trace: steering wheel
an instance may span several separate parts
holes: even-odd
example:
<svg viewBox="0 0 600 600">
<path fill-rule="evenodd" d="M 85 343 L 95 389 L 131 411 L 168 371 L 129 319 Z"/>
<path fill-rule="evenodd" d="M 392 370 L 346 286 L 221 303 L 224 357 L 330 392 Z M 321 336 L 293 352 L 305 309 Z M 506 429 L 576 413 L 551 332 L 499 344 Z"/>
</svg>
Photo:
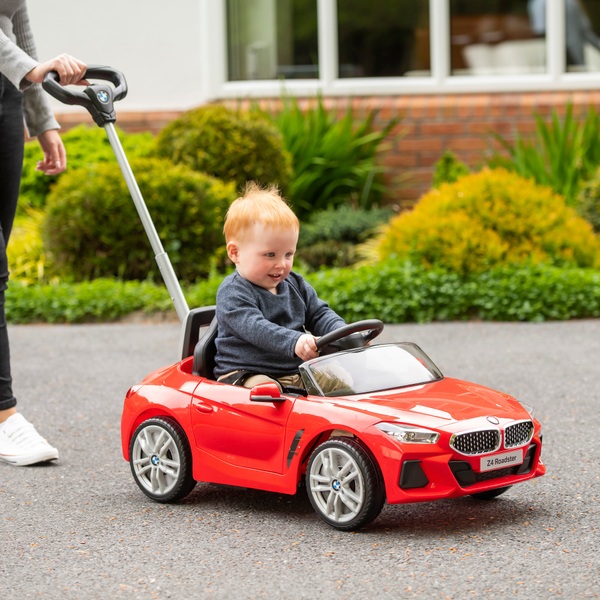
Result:
<svg viewBox="0 0 600 600">
<path fill-rule="evenodd" d="M 325 355 L 347 349 L 363 347 L 370 341 L 380 334 L 384 326 L 383 322 L 377 319 L 369 319 L 347 324 L 317 339 L 316 345 L 318 350 L 321 355 Z"/>
</svg>

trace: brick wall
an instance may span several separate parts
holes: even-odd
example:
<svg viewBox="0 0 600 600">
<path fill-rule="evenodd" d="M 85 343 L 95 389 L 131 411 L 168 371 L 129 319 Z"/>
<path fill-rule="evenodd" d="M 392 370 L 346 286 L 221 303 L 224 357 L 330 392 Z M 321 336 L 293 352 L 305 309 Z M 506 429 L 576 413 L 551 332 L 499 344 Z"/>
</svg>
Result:
<svg viewBox="0 0 600 600">
<path fill-rule="evenodd" d="M 579 91 L 575 92 L 448 95 L 356 97 L 350 100 L 357 116 L 365 115 L 371 109 L 379 109 L 378 122 L 383 123 L 394 117 L 402 119 L 390 137 L 389 146 L 382 159 L 390 171 L 390 181 L 396 185 L 395 201 L 403 205 L 411 204 L 430 188 L 434 165 L 446 149 L 452 150 L 458 157 L 472 167 L 481 166 L 484 158 L 498 148 L 489 132 L 496 132 L 505 137 L 511 137 L 516 132 L 529 136 L 535 129 L 534 114 L 549 115 L 555 110 L 562 114 L 570 101 L 574 107 L 574 114 L 583 116 L 590 106 L 598 108 L 600 101 L 600 91 Z M 155 133 L 178 116 L 178 112 L 119 112 L 117 126 L 126 131 L 151 131 Z M 69 113 L 58 117 L 65 130 L 81 122 L 90 123 L 90 117 L 81 113 Z M 345 98 L 326 98 L 327 108 L 338 108 L 341 113 L 345 112 L 349 100 Z M 278 100 L 269 99 L 260 103 L 275 110 L 279 104 Z M 232 107 L 239 107 L 239 101 L 228 101 Z"/>
</svg>

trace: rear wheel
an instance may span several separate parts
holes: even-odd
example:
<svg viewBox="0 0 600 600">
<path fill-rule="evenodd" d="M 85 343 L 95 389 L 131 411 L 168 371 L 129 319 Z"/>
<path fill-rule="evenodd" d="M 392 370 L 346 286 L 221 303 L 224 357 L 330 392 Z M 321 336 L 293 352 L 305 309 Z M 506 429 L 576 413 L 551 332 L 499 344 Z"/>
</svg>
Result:
<svg viewBox="0 0 600 600">
<path fill-rule="evenodd" d="M 472 494 L 471 497 L 480 500 L 491 500 L 503 494 L 513 486 L 505 486 L 507 487 L 496 488 L 498 489 Z"/>
<path fill-rule="evenodd" d="M 309 461 L 306 476 L 306 486 L 311 504 L 321 519 L 338 530 L 349 531 L 358 529 L 370 523 L 379 515 L 385 501 L 385 490 L 378 467 L 359 442 L 350 438 L 332 438 L 316 448 Z"/>
<path fill-rule="evenodd" d="M 192 476 L 192 463 L 191 452 L 185 434 L 177 422 L 169 418 L 151 418 L 139 425 L 132 438 L 130 445 L 130 465 L 134 479 L 142 491 L 153 500 L 163 503 L 174 502 L 182 498 L 192 491 L 196 483 Z"/>
</svg>

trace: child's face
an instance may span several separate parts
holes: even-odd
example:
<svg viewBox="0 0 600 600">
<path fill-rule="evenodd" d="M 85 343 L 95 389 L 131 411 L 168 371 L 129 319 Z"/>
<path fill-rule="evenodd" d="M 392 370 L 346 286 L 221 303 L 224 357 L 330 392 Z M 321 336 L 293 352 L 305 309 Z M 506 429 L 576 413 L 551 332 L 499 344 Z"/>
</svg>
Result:
<svg viewBox="0 0 600 600">
<path fill-rule="evenodd" d="M 227 245 L 227 251 L 230 259 L 235 263 L 238 273 L 247 280 L 276 294 L 277 285 L 287 277 L 292 269 L 294 256 L 298 239 L 298 231 L 294 229 L 276 229 L 258 224 L 250 231 L 246 232 L 243 240 L 231 240 Z"/>
</svg>

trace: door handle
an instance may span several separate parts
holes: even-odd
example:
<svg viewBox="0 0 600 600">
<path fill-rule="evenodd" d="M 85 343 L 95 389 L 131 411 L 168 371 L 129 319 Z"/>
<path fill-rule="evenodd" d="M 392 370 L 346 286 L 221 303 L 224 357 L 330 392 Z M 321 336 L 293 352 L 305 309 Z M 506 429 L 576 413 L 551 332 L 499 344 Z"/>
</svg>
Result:
<svg viewBox="0 0 600 600">
<path fill-rule="evenodd" d="M 197 411 L 203 413 L 212 413 L 214 408 L 210 405 L 198 402 L 197 401 L 194 405 Z"/>
</svg>

